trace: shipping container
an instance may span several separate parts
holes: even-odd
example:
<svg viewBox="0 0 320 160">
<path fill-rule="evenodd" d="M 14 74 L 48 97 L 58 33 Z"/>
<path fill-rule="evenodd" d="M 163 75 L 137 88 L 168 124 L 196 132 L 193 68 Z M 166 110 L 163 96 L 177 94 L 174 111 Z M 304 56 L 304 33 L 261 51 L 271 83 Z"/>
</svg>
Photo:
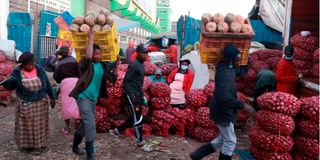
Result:
<svg viewBox="0 0 320 160">
<path fill-rule="evenodd" d="M 279 43 L 281 44 L 283 40 L 282 37 L 282 33 L 276 30 L 275 30 L 264 24 L 262 20 L 250 20 L 251 25 L 255 33 L 255 38 L 254 36 L 253 41 L 262 42 L 270 42 Z"/>
<path fill-rule="evenodd" d="M 181 50 L 183 50 L 185 46 L 186 46 L 189 44 L 194 45 L 195 42 L 199 42 L 200 40 L 200 36 L 202 28 L 202 24 L 201 20 L 198 20 L 188 16 L 181 16 L 178 21 L 177 26 L 177 31 L 178 41 L 181 46 Z"/>
</svg>

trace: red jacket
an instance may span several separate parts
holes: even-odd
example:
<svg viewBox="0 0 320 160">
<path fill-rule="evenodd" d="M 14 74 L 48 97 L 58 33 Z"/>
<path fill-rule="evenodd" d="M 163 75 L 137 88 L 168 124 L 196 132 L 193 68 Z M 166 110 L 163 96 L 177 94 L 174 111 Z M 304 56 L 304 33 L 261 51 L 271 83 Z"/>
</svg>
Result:
<svg viewBox="0 0 320 160">
<path fill-rule="evenodd" d="M 170 62 L 173 63 L 177 63 L 177 46 L 175 45 L 171 45 L 167 51 L 167 52 L 170 56 Z"/>
<path fill-rule="evenodd" d="M 193 82 L 194 77 L 194 73 L 190 70 L 188 70 L 188 71 L 184 76 L 183 87 L 183 91 L 186 92 L 190 91 L 191 86 Z M 167 81 L 169 84 L 173 82 L 176 74 L 177 74 L 179 69 L 178 68 L 174 70 L 169 74 L 168 78 L 167 76 Z"/>
<path fill-rule="evenodd" d="M 160 49 L 156 46 L 148 46 L 148 50 L 152 52 L 156 52 Z"/>
<path fill-rule="evenodd" d="M 278 63 L 276 67 L 276 73 L 277 87 L 277 91 L 279 92 L 283 92 L 288 93 L 294 95 L 296 94 L 296 88 L 298 77 L 295 72 L 294 64 L 290 61 L 286 60 L 287 59 L 282 58 Z"/>
<path fill-rule="evenodd" d="M 131 56 L 131 62 L 136 60 L 137 54 L 136 50 Z M 146 62 L 150 62 L 150 60 L 149 56 L 147 56 L 146 61 Z"/>
</svg>

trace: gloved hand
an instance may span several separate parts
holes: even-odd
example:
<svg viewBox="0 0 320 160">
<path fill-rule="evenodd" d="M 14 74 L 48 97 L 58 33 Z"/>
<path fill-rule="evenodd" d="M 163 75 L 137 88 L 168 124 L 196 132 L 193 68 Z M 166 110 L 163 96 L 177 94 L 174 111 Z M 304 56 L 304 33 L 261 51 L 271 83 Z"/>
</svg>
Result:
<svg viewBox="0 0 320 160">
<path fill-rule="evenodd" d="M 148 102 L 145 96 L 143 98 L 143 105 L 146 106 L 148 105 Z"/>
</svg>

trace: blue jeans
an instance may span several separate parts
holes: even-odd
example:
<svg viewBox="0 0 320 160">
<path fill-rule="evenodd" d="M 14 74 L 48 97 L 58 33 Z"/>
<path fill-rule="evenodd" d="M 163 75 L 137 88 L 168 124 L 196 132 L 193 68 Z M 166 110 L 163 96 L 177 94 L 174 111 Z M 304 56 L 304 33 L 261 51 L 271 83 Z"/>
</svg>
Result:
<svg viewBox="0 0 320 160">
<path fill-rule="evenodd" d="M 96 102 L 94 102 L 88 99 L 84 98 L 81 98 L 77 100 L 77 102 L 78 106 L 82 120 L 79 128 L 77 129 L 76 134 L 86 138 L 86 141 L 92 141 L 95 139 L 96 135 L 96 126 L 95 122 L 96 106 Z"/>
<path fill-rule="evenodd" d="M 230 123 L 229 126 L 222 126 L 217 124 L 217 126 L 220 132 L 220 135 L 216 138 L 210 142 L 212 146 L 216 149 L 221 148 L 221 152 L 225 155 L 232 156 L 232 154 L 236 146 L 236 141 L 237 141 L 234 129 L 234 124 L 232 123 Z"/>
</svg>

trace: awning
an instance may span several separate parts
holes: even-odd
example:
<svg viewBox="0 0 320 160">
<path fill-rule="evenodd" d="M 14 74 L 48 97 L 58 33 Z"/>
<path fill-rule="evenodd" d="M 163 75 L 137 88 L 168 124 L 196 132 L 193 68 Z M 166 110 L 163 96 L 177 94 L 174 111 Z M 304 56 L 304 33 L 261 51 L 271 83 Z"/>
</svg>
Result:
<svg viewBox="0 0 320 160">
<path fill-rule="evenodd" d="M 128 20 L 120 18 L 114 15 L 111 16 L 114 18 L 114 19 L 117 26 L 117 32 L 122 32 L 127 30 L 131 28 L 139 27 L 140 25 L 140 23 L 135 21 Z"/>
<path fill-rule="evenodd" d="M 128 17 L 129 20 L 134 21 L 135 21 L 140 24 L 141 27 L 154 33 L 158 33 L 160 29 L 160 27 L 159 27 L 151 21 L 150 17 L 145 14 L 137 5 L 136 3 L 130 0 L 111 0 L 110 10 L 113 12 L 115 11 L 119 11 L 121 12 L 121 16 L 126 17 Z M 131 27 L 125 27 L 128 28 L 133 28 Z"/>
<path fill-rule="evenodd" d="M 149 39 L 159 39 L 165 37 L 171 39 L 177 39 L 177 34 L 174 32 L 163 32 L 165 33 L 155 34 L 157 35 L 152 35 L 146 38 Z"/>
</svg>

